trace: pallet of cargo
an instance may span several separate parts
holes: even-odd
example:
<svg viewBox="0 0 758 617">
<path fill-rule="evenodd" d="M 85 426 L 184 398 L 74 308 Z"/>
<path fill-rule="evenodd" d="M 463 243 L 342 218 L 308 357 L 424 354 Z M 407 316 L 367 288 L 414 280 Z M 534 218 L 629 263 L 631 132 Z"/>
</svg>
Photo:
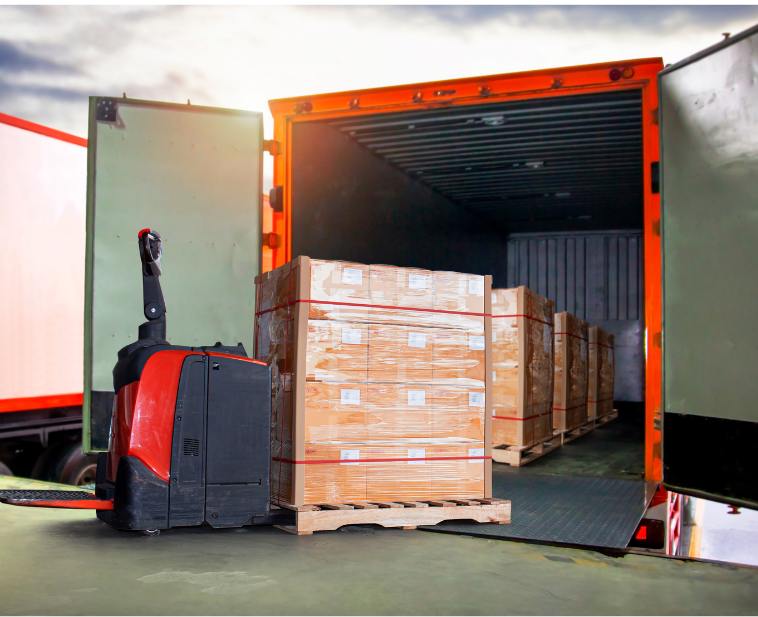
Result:
<svg viewBox="0 0 758 617">
<path fill-rule="evenodd" d="M 406 529 L 414 529 L 418 526 L 427 525 L 435 525 L 443 521 L 462 520 L 473 520 L 480 523 L 490 523 L 505 524 L 510 523 L 511 509 L 511 501 L 496 499 L 448 499 L 444 500 L 414 501 L 388 501 L 360 502 L 341 504 L 295 505 L 281 502 L 280 507 L 294 510 L 296 514 L 296 525 L 274 525 L 278 528 L 294 535 L 309 535 L 316 531 L 336 530 L 345 525 L 369 524 Z"/>
<path fill-rule="evenodd" d="M 539 443 L 527 447 L 507 446 L 493 447 L 492 452 L 492 460 L 496 462 L 518 467 L 526 464 L 559 448 L 563 444 L 559 435 L 546 438 Z"/>
<path fill-rule="evenodd" d="M 612 412 L 604 416 L 595 419 L 595 428 L 598 428 L 610 422 L 618 417 L 618 410 L 614 409 Z"/>
</svg>

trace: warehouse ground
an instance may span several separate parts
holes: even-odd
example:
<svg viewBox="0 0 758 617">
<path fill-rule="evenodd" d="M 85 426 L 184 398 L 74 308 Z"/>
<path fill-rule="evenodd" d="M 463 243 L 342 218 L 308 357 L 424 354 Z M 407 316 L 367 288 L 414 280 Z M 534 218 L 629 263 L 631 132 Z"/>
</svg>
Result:
<svg viewBox="0 0 758 617">
<path fill-rule="evenodd" d="M 89 512 L 19 508 L 0 504 L 0 525 L 4 531 L 0 549 L 0 613 L 5 614 L 555 614 L 755 614 L 758 610 L 758 568 L 754 568 L 635 555 L 614 558 L 597 552 L 427 532 L 361 528 L 296 537 L 272 528 L 247 528 L 243 530 L 175 529 L 154 538 L 108 529 Z M 31 488 L 40 484 L 8 477 L 1 488 Z"/>
</svg>

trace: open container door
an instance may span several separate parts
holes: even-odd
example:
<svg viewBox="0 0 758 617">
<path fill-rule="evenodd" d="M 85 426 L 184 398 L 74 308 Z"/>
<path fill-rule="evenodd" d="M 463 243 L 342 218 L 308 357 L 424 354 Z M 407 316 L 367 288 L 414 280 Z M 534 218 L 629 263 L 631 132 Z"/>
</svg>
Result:
<svg viewBox="0 0 758 617">
<path fill-rule="evenodd" d="M 83 450 L 87 451 L 107 450 L 113 395 L 112 371 L 120 348 L 137 340 L 138 325 L 143 322 L 141 269 L 137 242 L 139 231 L 147 227 L 161 232 L 164 248 L 162 284 L 167 306 L 167 340 L 172 344 L 191 346 L 243 343 L 249 354 L 253 349 L 255 293 L 254 278 L 261 270 L 262 167 L 263 128 L 261 113 L 117 98 L 91 97 L 89 109 L 84 354 Z"/>
<path fill-rule="evenodd" d="M 662 71 L 659 76 L 662 157 L 663 343 L 663 482 L 670 490 L 724 502 L 758 507 L 758 335 L 754 322 L 758 303 L 758 48 L 757 26 Z"/>
</svg>

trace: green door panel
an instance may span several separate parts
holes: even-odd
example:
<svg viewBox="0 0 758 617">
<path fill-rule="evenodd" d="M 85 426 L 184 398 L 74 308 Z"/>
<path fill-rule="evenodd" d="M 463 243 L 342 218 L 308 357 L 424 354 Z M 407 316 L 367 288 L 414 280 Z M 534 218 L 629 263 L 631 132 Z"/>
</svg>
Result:
<svg viewBox="0 0 758 617">
<path fill-rule="evenodd" d="M 662 147 L 662 245 L 664 260 L 664 412 L 758 422 L 758 331 L 753 322 L 758 304 L 758 279 L 755 272 L 758 261 L 758 32 L 714 49 L 661 73 L 660 80 Z"/>
<path fill-rule="evenodd" d="M 117 99 L 117 119 L 112 122 L 96 120 L 97 97 L 90 98 L 85 307 L 85 361 L 84 444 L 87 451 L 106 449 L 110 410 L 99 409 L 112 391 L 112 371 L 119 349 L 137 339 L 137 328 L 143 321 L 141 271 L 136 234 L 145 227 L 159 231 L 163 239 L 162 283 L 167 309 L 167 338 L 172 344 L 190 346 L 243 343 L 250 353 L 253 343 L 255 294 L 254 277 L 260 273 L 262 186 L 262 117 L 260 113 L 122 99 Z"/>
</svg>

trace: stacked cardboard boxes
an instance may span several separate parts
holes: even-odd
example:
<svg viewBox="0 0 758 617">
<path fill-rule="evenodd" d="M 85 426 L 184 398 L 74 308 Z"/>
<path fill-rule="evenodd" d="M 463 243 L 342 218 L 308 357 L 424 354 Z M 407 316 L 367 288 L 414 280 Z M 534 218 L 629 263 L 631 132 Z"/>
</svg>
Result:
<svg viewBox="0 0 758 617">
<path fill-rule="evenodd" d="M 543 297 L 522 286 L 518 288 L 493 290 L 491 295 L 492 307 L 493 387 L 493 446 L 505 445 L 528 447 L 552 437 L 553 419 L 554 343 L 553 339 L 554 317 L 554 302 Z"/>
<path fill-rule="evenodd" d="M 560 431 L 566 431 L 585 424 L 588 418 L 588 394 L 589 366 L 588 357 L 589 327 L 588 323 L 567 312 L 562 312 L 555 315 L 555 378 L 553 412 L 553 429 Z"/>
<path fill-rule="evenodd" d="M 615 336 L 596 326 L 589 328 L 589 375 L 588 414 L 590 419 L 601 418 L 613 411 L 614 386 Z"/>
<path fill-rule="evenodd" d="M 475 275 L 299 258 L 257 278 L 256 358 L 273 366 L 272 417 L 272 499 L 274 503 L 308 504 L 491 497 L 491 395 L 491 357 L 490 278 Z"/>
</svg>

